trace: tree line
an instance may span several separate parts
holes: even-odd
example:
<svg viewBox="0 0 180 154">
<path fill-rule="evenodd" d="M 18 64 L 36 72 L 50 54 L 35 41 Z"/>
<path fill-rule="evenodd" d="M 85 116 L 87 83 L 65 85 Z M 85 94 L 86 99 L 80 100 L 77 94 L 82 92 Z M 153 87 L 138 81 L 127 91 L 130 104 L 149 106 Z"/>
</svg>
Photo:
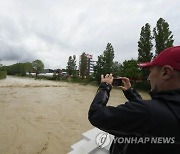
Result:
<svg viewBox="0 0 180 154">
<path fill-rule="evenodd" d="M 125 60 L 122 64 L 114 60 L 115 55 L 114 54 L 114 50 L 112 44 L 110 43 L 107 44 L 106 48 L 102 54 L 98 56 L 98 59 L 96 64 L 94 67 L 94 72 L 93 76 L 98 83 L 100 83 L 100 78 L 101 74 L 112 73 L 113 73 L 115 77 L 121 76 L 125 76 L 128 77 L 133 80 L 135 84 L 140 84 L 141 87 L 148 87 L 148 84 L 146 80 L 150 71 L 147 69 L 141 69 L 137 67 L 137 64 L 140 63 L 148 62 L 150 61 L 166 48 L 173 46 L 174 41 L 172 33 L 169 28 L 169 24 L 163 18 L 160 17 L 152 31 L 149 23 L 146 23 L 141 29 L 139 41 L 137 42 L 138 46 L 138 58 L 136 59 Z M 74 77 L 78 74 L 77 73 L 73 73 L 71 72 L 76 72 L 76 59 L 75 55 L 73 55 L 73 59 L 71 55 L 68 60 L 67 67 L 68 73 Z M 87 67 L 87 60 L 86 53 L 82 53 L 80 62 L 81 61 L 79 69 L 80 70 L 79 74 L 84 78 Z M 142 83 L 137 83 L 136 81 L 140 79 Z M 154 46 L 155 52 L 155 53 L 151 52 Z"/>
<path fill-rule="evenodd" d="M 18 63 L 8 66 L 1 66 L 0 68 L 0 72 L 5 72 L 9 75 L 25 76 L 26 76 L 26 73 L 32 73 L 32 72 L 36 73 L 36 78 L 38 73 L 39 74 L 44 68 L 44 65 L 42 61 L 40 60 L 36 60 L 34 61 L 31 63 L 32 62 L 22 63 Z"/>
<path fill-rule="evenodd" d="M 138 59 L 133 59 L 125 60 L 122 64 L 114 60 L 115 55 L 114 53 L 114 49 L 111 43 L 107 43 L 106 47 L 102 54 L 98 56 L 96 64 L 94 66 L 94 73 L 90 76 L 87 69 L 89 60 L 88 62 L 87 54 L 84 51 L 80 56 L 79 68 L 77 68 L 77 63 L 75 55 L 69 56 L 66 69 L 67 74 L 73 78 L 81 77 L 82 79 L 87 78 L 91 78 L 99 84 L 100 82 L 100 78 L 101 74 L 113 73 L 115 77 L 121 76 L 125 76 L 130 78 L 136 84 L 141 84 L 140 86 L 144 87 L 148 87 L 148 84 L 146 80 L 150 70 L 145 69 L 141 69 L 137 67 L 137 63 L 149 62 L 163 50 L 166 48 L 173 46 L 174 39 L 172 33 L 169 28 L 169 24 L 161 17 L 157 22 L 155 27 L 151 31 L 151 27 L 149 23 L 146 23 L 141 29 L 139 41 L 137 42 L 138 46 Z M 44 68 L 44 63 L 40 60 L 36 60 L 31 63 L 19 63 L 8 66 L 1 66 L 0 71 L 7 71 L 7 74 L 12 75 L 26 75 L 27 72 L 32 73 L 30 72 L 35 72 L 37 77 L 37 74 L 41 72 Z M 141 78 L 141 83 L 135 82 Z M 152 52 L 153 47 L 155 49 L 155 53 Z"/>
</svg>

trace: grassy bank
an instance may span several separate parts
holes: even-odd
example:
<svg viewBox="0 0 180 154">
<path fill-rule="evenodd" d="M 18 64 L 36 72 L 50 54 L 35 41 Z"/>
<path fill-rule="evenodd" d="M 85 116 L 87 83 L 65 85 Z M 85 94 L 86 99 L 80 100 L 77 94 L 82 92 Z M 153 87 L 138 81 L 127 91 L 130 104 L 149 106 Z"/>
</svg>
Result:
<svg viewBox="0 0 180 154">
<path fill-rule="evenodd" d="M 7 72 L 5 71 L 0 71 L 0 79 L 2 79 L 6 78 Z"/>
</svg>

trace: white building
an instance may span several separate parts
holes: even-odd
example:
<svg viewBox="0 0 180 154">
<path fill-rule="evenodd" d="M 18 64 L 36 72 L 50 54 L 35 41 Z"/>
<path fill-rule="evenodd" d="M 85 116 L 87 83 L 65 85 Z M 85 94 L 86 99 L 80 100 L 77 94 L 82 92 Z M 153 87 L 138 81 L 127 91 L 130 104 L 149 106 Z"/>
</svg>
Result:
<svg viewBox="0 0 180 154">
<path fill-rule="evenodd" d="M 87 69 L 86 76 L 92 75 L 94 72 L 94 66 L 96 65 L 96 61 L 93 61 L 93 56 L 89 54 L 86 54 L 87 58 Z M 80 55 L 79 62 L 79 69 L 80 71 L 81 57 Z"/>
</svg>

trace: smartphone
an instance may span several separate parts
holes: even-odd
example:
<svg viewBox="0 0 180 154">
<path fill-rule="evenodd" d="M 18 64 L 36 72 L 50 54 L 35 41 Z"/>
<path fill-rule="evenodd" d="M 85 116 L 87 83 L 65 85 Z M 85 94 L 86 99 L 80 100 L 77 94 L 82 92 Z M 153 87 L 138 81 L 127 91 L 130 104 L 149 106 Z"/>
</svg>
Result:
<svg viewBox="0 0 180 154">
<path fill-rule="evenodd" d="M 121 86 L 122 84 L 122 79 L 119 79 L 115 78 L 114 80 L 113 78 L 113 82 L 112 85 L 115 86 Z"/>
</svg>

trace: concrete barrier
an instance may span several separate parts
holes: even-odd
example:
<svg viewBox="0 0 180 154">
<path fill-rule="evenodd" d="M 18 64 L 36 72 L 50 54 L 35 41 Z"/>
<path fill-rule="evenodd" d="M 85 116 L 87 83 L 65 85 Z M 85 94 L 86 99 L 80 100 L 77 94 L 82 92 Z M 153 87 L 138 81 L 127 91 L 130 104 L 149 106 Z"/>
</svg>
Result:
<svg viewBox="0 0 180 154">
<path fill-rule="evenodd" d="M 97 128 L 94 128 L 88 131 L 83 133 L 82 136 L 82 140 L 80 140 L 80 141 L 76 143 L 71 146 L 72 151 L 67 154 L 109 154 L 109 149 L 113 139 L 113 135 L 111 135 Z M 108 139 L 107 141 L 107 137 L 104 141 L 106 140 L 107 142 L 105 146 L 100 148 L 99 144 L 98 146 L 98 141 L 96 141 L 100 138 L 98 136 L 104 135 L 103 134 L 107 135 Z"/>
</svg>

